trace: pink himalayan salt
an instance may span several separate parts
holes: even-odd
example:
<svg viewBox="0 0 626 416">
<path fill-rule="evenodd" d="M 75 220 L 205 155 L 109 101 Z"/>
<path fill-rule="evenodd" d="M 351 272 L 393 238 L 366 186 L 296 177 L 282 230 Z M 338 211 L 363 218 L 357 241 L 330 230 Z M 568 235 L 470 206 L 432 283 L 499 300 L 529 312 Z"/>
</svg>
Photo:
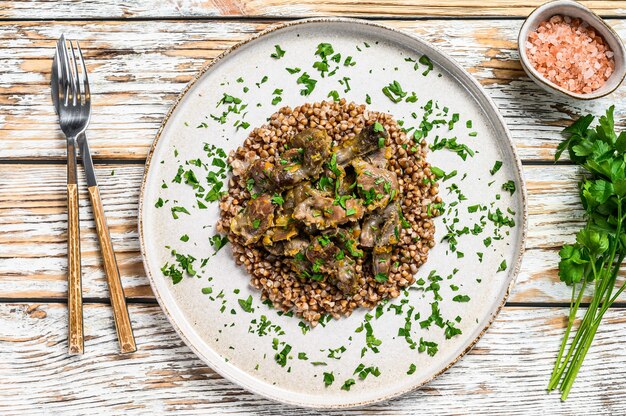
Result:
<svg viewBox="0 0 626 416">
<path fill-rule="evenodd" d="M 526 45 L 527 55 L 534 68 L 551 82 L 574 93 L 590 93 L 600 88 L 613 73 L 615 67 L 613 53 L 603 39 L 594 29 L 580 19 L 557 15 L 541 23 L 534 32 L 530 32 Z"/>
</svg>

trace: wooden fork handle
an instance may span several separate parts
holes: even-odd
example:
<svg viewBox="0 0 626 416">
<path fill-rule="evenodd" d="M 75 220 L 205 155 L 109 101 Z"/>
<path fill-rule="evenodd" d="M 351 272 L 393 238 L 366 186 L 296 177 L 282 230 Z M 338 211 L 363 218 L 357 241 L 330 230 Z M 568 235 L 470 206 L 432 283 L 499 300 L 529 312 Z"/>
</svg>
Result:
<svg viewBox="0 0 626 416">
<path fill-rule="evenodd" d="M 103 259 L 105 272 L 109 288 L 110 296 L 119 343 L 122 353 L 127 353 L 136 351 L 136 346 L 124 293 L 114 251 L 112 245 L 108 228 L 98 188 L 97 186 L 88 187 L 90 199 L 92 204 L 99 242 Z"/>
<path fill-rule="evenodd" d="M 79 223 L 78 186 L 74 183 L 68 183 L 67 188 L 68 212 L 68 300 L 69 322 L 68 328 L 69 332 L 68 336 L 69 354 L 82 354 L 84 349 L 83 317 L 82 296 L 81 269 L 81 259 Z"/>
</svg>

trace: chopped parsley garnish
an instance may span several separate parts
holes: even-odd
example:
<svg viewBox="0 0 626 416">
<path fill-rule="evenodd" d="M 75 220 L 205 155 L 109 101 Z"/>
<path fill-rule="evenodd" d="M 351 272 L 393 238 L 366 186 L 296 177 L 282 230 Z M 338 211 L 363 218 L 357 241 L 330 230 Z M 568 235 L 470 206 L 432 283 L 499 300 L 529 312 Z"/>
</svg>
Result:
<svg viewBox="0 0 626 416">
<path fill-rule="evenodd" d="M 282 196 L 278 194 L 274 194 L 271 198 L 271 202 L 277 205 L 281 205 L 285 202 Z"/>
<path fill-rule="evenodd" d="M 180 206 L 175 206 L 171 208 L 171 212 L 174 219 L 178 219 L 180 217 L 176 214 L 179 213 L 184 213 L 188 215 L 190 215 L 189 211 L 184 207 Z"/>
<path fill-rule="evenodd" d="M 351 386 L 355 384 L 356 383 L 354 379 L 352 378 L 350 378 L 345 381 L 341 388 L 343 390 L 350 391 Z"/>
<path fill-rule="evenodd" d="M 253 311 L 254 309 L 252 305 L 253 300 L 251 295 L 246 299 L 238 299 L 238 302 L 241 307 L 245 312 L 249 313 Z"/>
<path fill-rule="evenodd" d="M 288 355 L 292 348 L 289 344 L 285 344 L 284 348 L 274 356 L 276 362 L 283 367 L 285 367 L 286 363 L 287 363 Z"/>
<path fill-rule="evenodd" d="M 339 95 L 339 93 L 335 90 L 333 90 L 329 92 L 327 97 L 332 98 L 334 102 L 338 102 L 340 100 Z"/>
<path fill-rule="evenodd" d="M 395 80 L 387 86 L 382 89 L 383 94 L 389 98 L 392 102 L 397 103 L 401 101 L 408 94 L 402 88 L 398 81 Z"/>
<path fill-rule="evenodd" d="M 186 242 L 189 241 L 189 236 L 186 234 L 185 234 L 180 237 L 180 241 Z"/>
<path fill-rule="evenodd" d="M 157 208 L 159 208 L 163 207 L 164 203 L 163 199 L 161 198 L 159 198 L 155 204 L 156 209 Z"/>
<path fill-rule="evenodd" d="M 438 135 L 434 141 L 429 147 L 434 151 L 442 149 L 447 149 L 455 153 L 465 161 L 468 155 L 472 157 L 474 156 L 475 152 L 470 148 L 466 145 L 458 142 L 456 137 L 450 138 L 442 138 L 440 139 Z"/>
<path fill-rule="evenodd" d="M 225 234 L 224 236 L 217 234 L 208 239 L 210 243 L 214 250 L 214 254 L 215 254 L 228 243 L 228 238 Z"/>
<path fill-rule="evenodd" d="M 283 90 L 281 89 L 275 89 L 272 94 L 274 95 L 274 96 L 271 102 L 273 106 L 274 105 L 275 105 L 282 101 L 282 97 L 281 96 L 283 92 Z"/>
<path fill-rule="evenodd" d="M 496 161 L 494 164 L 493 168 L 490 171 L 491 175 L 495 175 L 500 169 L 501 168 L 503 163 L 500 161 Z"/>
<path fill-rule="evenodd" d="M 432 173 L 434 174 L 436 179 L 441 179 L 445 181 L 457 175 L 457 171 L 455 170 L 448 173 L 437 167 L 433 166 L 430 167 Z"/>
<path fill-rule="evenodd" d="M 263 76 L 260 82 L 254 84 L 258 87 L 259 88 L 260 88 L 262 84 L 263 84 L 269 80 L 268 76 L 264 75 L 266 76 Z"/>
<path fill-rule="evenodd" d="M 324 383 L 326 387 L 331 386 L 334 381 L 334 376 L 333 372 L 324 372 L 323 375 Z"/>
<path fill-rule="evenodd" d="M 270 55 L 272 58 L 279 59 L 285 55 L 286 51 L 282 50 L 283 49 L 279 46 L 281 45 L 275 45 L 275 52 Z"/>
<path fill-rule="evenodd" d="M 374 278 L 377 282 L 382 283 L 386 282 L 388 279 L 388 275 L 383 273 L 377 273 L 374 277 Z"/>
<path fill-rule="evenodd" d="M 507 265 L 506 260 L 503 260 L 500 265 L 497 271 L 499 272 L 504 271 L 507 269 Z"/>
<path fill-rule="evenodd" d="M 416 365 L 412 363 L 413 364 L 410 364 L 408 372 L 407 370 L 407 375 L 409 375 L 413 374 L 416 370 Z"/>
<path fill-rule="evenodd" d="M 438 352 L 438 344 L 434 342 L 425 341 L 423 338 L 420 338 L 418 349 L 419 352 L 423 352 L 426 351 L 428 355 L 432 357 L 433 356 Z"/>
<path fill-rule="evenodd" d="M 453 301 L 462 303 L 464 302 L 468 302 L 470 301 L 470 297 L 467 295 L 457 295 L 453 297 Z"/>
<path fill-rule="evenodd" d="M 509 192 L 512 196 L 513 195 L 516 189 L 514 181 L 510 180 L 509 180 L 502 185 L 502 189 Z"/>
<path fill-rule="evenodd" d="M 425 76 L 433 69 L 433 64 L 429 57 L 425 55 L 422 55 L 419 59 L 419 63 L 420 63 L 427 66 L 427 69 L 421 74 Z"/>
<path fill-rule="evenodd" d="M 305 85 L 304 86 L 304 88 L 300 90 L 300 94 L 304 96 L 307 96 L 311 94 L 311 93 L 314 89 L 317 82 L 317 80 L 313 79 L 305 72 L 296 80 L 297 84 Z"/>
<path fill-rule="evenodd" d="M 455 327 L 453 322 L 449 321 L 446 321 L 445 325 L 444 334 L 446 339 L 450 339 L 453 337 L 462 333 L 461 329 Z"/>
</svg>

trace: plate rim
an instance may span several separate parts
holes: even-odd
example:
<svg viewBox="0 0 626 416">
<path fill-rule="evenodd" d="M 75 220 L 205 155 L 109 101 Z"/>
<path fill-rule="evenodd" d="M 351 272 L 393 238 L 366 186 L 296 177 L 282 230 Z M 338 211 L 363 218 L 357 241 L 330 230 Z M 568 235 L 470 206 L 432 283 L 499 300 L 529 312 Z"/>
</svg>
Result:
<svg viewBox="0 0 626 416">
<path fill-rule="evenodd" d="M 194 76 L 179 94 L 162 120 L 146 158 L 145 166 L 140 188 L 138 210 L 138 233 L 143 267 L 157 302 L 177 334 L 196 356 L 215 372 L 232 383 L 262 397 L 291 406 L 318 409 L 354 409 L 388 401 L 419 389 L 447 371 L 471 350 L 491 326 L 503 308 L 518 277 L 526 247 L 528 220 L 527 191 L 521 162 L 507 125 L 494 101 L 480 83 L 462 66 L 454 58 L 431 43 L 410 32 L 372 21 L 361 19 L 337 17 L 316 17 L 296 20 L 273 25 L 233 45 L 205 64 Z M 148 266 L 143 224 L 144 210 L 144 199 L 151 162 L 162 134 L 170 118 L 190 90 L 203 75 L 220 61 L 243 46 L 270 33 L 295 26 L 311 24 L 312 23 L 339 23 L 363 25 L 385 30 L 407 37 L 423 46 L 434 50 L 465 76 L 469 82 L 484 99 L 495 117 L 489 117 L 500 124 L 505 134 L 499 139 L 506 142 L 506 147 L 512 157 L 514 168 L 520 180 L 521 216 L 522 223 L 519 240 L 520 246 L 514 264 L 507 278 L 508 282 L 500 303 L 491 313 L 489 320 L 476 336 L 456 357 L 429 377 L 417 383 L 379 398 L 344 404 L 327 404 L 303 403 L 270 395 L 242 382 L 214 367 L 185 335 L 161 298 L 158 288 Z M 470 89 L 469 93 L 476 98 L 474 93 Z M 468 85 L 463 86 L 468 90 Z"/>
</svg>

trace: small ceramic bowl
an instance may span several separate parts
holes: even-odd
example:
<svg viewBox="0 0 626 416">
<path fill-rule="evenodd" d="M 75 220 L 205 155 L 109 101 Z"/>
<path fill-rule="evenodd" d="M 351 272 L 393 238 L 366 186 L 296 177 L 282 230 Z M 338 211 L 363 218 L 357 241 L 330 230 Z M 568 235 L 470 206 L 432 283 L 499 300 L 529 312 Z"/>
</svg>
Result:
<svg viewBox="0 0 626 416">
<path fill-rule="evenodd" d="M 622 82 L 626 74 L 626 50 L 622 41 L 618 34 L 597 15 L 587 8 L 575 1 L 567 0 L 557 0 L 546 3 L 534 10 L 525 21 L 521 28 L 518 38 L 518 48 L 523 69 L 532 80 L 547 91 L 552 92 L 564 98 L 572 98 L 584 100 L 590 100 L 605 96 L 614 91 Z M 526 44 L 529 33 L 536 30 L 540 23 L 555 15 L 561 15 L 581 19 L 595 29 L 597 33 L 601 35 L 614 53 L 615 68 L 613 73 L 602 87 L 590 93 L 582 94 L 572 92 L 553 83 L 545 78 L 534 68 L 527 55 Z"/>
</svg>

